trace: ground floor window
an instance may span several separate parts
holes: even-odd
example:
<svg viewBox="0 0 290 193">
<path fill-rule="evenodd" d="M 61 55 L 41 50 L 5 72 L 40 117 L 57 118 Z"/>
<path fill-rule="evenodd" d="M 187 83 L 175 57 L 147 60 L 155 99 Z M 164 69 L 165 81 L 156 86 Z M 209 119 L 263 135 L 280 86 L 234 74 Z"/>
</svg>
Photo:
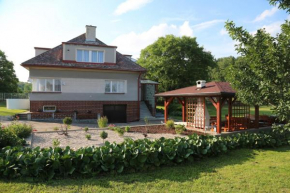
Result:
<svg viewBox="0 0 290 193">
<path fill-rule="evenodd" d="M 125 81 L 118 81 L 110 80 L 106 80 L 105 83 L 105 93 L 125 93 Z"/>
<path fill-rule="evenodd" d="M 43 112 L 55 112 L 56 110 L 56 106 L 54 105 L 46 105 L 44 106 L 43 107 Z"/>
</svg>

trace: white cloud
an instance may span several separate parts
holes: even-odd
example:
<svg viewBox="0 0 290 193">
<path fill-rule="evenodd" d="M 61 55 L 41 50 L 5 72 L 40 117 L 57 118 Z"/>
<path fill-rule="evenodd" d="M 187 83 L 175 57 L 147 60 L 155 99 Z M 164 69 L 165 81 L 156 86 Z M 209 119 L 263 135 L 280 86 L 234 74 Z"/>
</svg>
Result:
<svg viewBox="0 0 290 193">
<path fill-rule="evenodd" d="M 193 26 L 193 29 L 194 31 L 201 30 L 211 27 L 216 24 L 219 23 L 224 22 L 224 20 L 212 20 L 210 21 L 204 22 Z"/>
<path fill-rule="evenodd" d="M 111 20 L 111 24 L 112 23 L 120 22 L 122 20 L 120 19 L 114 19 L 116 20 Z"/>
<path fill-rule="evenodd" d="M 193 31 L 189 25 L 189 23 L 187 20 L 183 25 L 179 27 L 181 37 L 182 36 L 192 36 L 193 35 Z"/>
<path fill-rule="evenodd" d="M 220 34 L 223 35 L 225 35 L 229 33 L 223 28 L 220 30 Z"/>
<path fill-rule="evenodd" d="M 121 15 L 129 11 L 136 10 L 151 2 L 153 0 L 126 0 L 126 1 L 120 4 L 115 11 L 114 14 L 119 15 Z"/>
<path fill-rule="evenodd" d="M 265 25 L 261 28 L 265 28 L 265 30 L 273 36 L 274 36 L 281 31 L 281 26 L 283 22 L 279 21 L 273 23 L 272 24 L 266 25 Z"/>
<path fill-rule="evenodd" d="M 275 14 L 278 10 L 278 8 L 276 7 L 274 7 L 270 10 L 265 10 L 264 12 L 257 16 L 253 22 L 256 22 L 264 20 L 266 17 L 269 17 Z"/>
</svg>

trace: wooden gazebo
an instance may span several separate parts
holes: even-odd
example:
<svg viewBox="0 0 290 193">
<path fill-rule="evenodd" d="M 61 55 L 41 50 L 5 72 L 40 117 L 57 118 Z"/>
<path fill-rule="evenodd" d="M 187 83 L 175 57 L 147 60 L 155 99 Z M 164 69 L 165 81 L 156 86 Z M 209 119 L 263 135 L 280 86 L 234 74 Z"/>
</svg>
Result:
<svg viewBox="0 0 290 193">
<path fill-rule="evenodd" d="M 166 122 L 168 119 L 168 108 L 170 103 L 176 98 L 182 106 L 182 121 L 187 123 L 187 127 L 192 127 L 200 129 L 205 129 L 208 127 L 214 127 L 217 133 L 221 133 L 222 129 L 222 108 L 226 102 L 228 105 L 228 114 L 226 117 L 224 128 L 227 131 L 234 131 L 243 129 L 254 128 L 259 128 L 259 107 L 255 105 L 255 115 L 250 116 L 250 106 L 243 104 L 236 100 L 236 91 L 232 88 L 228 82 L 211 82 L 207 83 L 202 80 L 197 81 L 197 85 L 170 91 L 156 94 L 155 97 L 164 97 L 164 121 Z M 216 117 L 209 117 L 206 105 L 206 98 L 210 101 L 216 109 Z"/>
</svg>

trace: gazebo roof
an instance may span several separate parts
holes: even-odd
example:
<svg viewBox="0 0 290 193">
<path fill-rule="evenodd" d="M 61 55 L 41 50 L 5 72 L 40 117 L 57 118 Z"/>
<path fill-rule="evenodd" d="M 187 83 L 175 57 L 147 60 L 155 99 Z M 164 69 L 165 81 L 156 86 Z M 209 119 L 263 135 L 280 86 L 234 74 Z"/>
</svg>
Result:
<svg viewBox="0 0 290 193">
<path fill-rule="evenodd" d="M 230 83 L 226 82 L 208 82 L 210 83 L 206 83 L 206 86 L 202 88 L 197 88 L 197 86 L 192 86 L 179 89 L 165 92 L 156 94 L 155 96 L 159 97 L 184 96 L 235 96 L 236 91 L 231 87 Z"/>
</svg>

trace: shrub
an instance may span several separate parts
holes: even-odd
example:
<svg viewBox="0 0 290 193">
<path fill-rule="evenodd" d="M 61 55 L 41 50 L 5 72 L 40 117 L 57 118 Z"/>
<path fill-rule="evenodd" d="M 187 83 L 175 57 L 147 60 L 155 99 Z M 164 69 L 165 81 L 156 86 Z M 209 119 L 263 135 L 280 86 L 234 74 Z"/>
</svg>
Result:
<svg viewBox="0 0 290 193">
<path fill-rule="evenodd" d="M 184 125 L 175 125 L 175 132 L 178 134 L 182 134 L 186 129 Z"/>
<path fill-rule="evenodd" d="M 59 129 L 59 127 L 54 127 L 53 129 L 54 131 L 58 131 Z"/>
<path fill-rule="evenodd" d="M 172 120 L 167 120 L 166 124 L 166 128 L 169 129 L 174 129 L 174 121 Z"/>
<path fill-rule="evenodd" d="M 90 134 L 86 134 L 85 136 L 87 140 L 90 140 L 91 139 L 91 135 Z"/>
<path fill-rule="evenodd" d="M 122 173 L 125 171 L 144 171 L 148 169 L 164 166 L 169 166 L 183 163 L 184 162 L 191 162 L 206 157 L 215 157 L 234 149 L 245 148 L 263 148 L 276 147 L 284 145 L 290 145 L 290 124 L 284 127 L 280 126 L 275 126 L 272 131 L 256 133 L 243 133 L 225 137 L 217 136 L 204 136 L 192 135 L 187 138 L 183 138 L 177 137 L 173 139 L 168 139 L 162 138 L 152 141 L 147 139 L 131 140 L 127 140 L 119 144 L 106 142 L 102 147 L 87 147 L 74 150 L 69 147 L 63 149 L 58 147 L 54 148 L 40 148 L 6 147 L 0 150 L 0 176 L 8 178 L 24 178 L 31 177 L 39 179 L 48 179 L 64 177 L 71 175 L 78 175 L 83 174 L 87 177 L 99 175 L 104 175 L 101 173 Z"/>
<path fill-rule="evenodd" d="M 125 131 L 125 130 L 119 127 L 115 127 L 114 130 L 119 136 L 123 136 Z"/>
<path fill-rule="evenodd" d="M 125 129 L 125 132 L 129 132 L 131 128 L 130 126 L 127 126 L 123 129 Z"/>
<path fill-rule="evenodd" d="M 86 132 L 88 132 L 89 128 L 87 127 L 85 127 L 84 130 Z"/>
<path fill-rule="evenodd" d="M 6 129 L 0 129 L 0 149 L 7 146 L 18 146 L 23 145 L 27 142 L 26 141 L 20 138 L 12 132 Z"/>
<path fill-rule="evenodd" d="M 30 136 L 32 132 L 32 126 L 25 123 L 13 122 L 11 124 L 5 127 L 5 129 L 9 131 L 10 132 L 11 132 L 16 135 L 20 138 L 26 138 Z"/>
<path fill-rule="evenodd" d="M 102 116 L 104 117 L 99 118 L 97 122 L 99 127 L 99 128 L 103 128 L 107 127 L 108 121 L 107 117 L 106 116 Z"/>
<path fill-rule="evenodd" d="M 60 145 L 60 141 L 57 139 L 53 139 L 53 145 L 52 143 L 53 147 L 58 147 Z"/>
<path fill-rule="evenodd" d="M 68 126 L 72 124 L 72 118 L 70 117 L 65 117 L 63 120 L 63 124 L 67 125 Z"/>
<path fill-rule="evenodd" d="M 103 139 L 103 143 L 104 141 L 108 136 L 108 133 L 104 131 L 103 131 L 100 133 L 100 137 Z"/>
</svg>

